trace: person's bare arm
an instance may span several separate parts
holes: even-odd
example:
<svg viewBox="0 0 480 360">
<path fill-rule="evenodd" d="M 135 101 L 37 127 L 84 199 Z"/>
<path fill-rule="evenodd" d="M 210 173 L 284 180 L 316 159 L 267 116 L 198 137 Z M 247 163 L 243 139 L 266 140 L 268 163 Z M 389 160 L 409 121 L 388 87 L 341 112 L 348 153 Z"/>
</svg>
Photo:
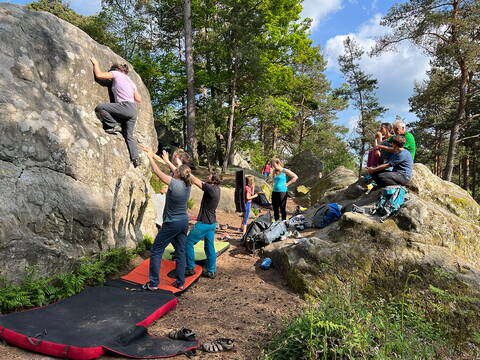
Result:
<svg viewBox="0 0 480 360">
<path fill-rule="evenodd" d="M 190 175 L 191 178 L 194 184 L 198 187 L 203 190 L 203 181 L 193 175 Z"/>
<path fill-rule="evenodd" d="M 177 168 L 169 159 L 169 155 L 167 151 L 163 150 L 162 153 L 162 159 L 165 164 L 169 167 L 172 172 L 174 172 Z M 181 165 L 181 161 L 180 163 L 179 167 Z"/>
<path fill-rule="evenodd" d="M 135 90 L 134 95 L 134 100 L 139 103 L 142 101 L 142 98 L 139 92 L 137 91 L 139 90 Z"/>
<path fill-rule="evenodd" d="M 153 155 L 153 158 L 160 163 L 164 165 L 167 165 L 161 157 L 156 154 L 152 151 Z M 142 144 L 138 144 L 138 147 L 142 150 L 148 154 L 150 151 L 150 149 L 146 147 L 146 146 Z"/>
<path fill-rule="evenodd" d="M 373 173 L 381 171 L 386 169 L 391 166 L 389 163 L 385 163 L 385 164 L 380 165 L 376 167 L 371 167 L 367 168 L 368 173 Z"/>
<path fill-rule="evenodd" d="M 91 57 L 90 60 L 92 62 L 93 66 L 93 71 L 96 78 L 101 79 L 113 79 L 113 74 L 110 72 L 102 72 L 100 69 L 100 67 L 98 61 L 93 57 Z"/>
<path fill-rule="evenodd" d="M 377 146 L 381 144 L 382 137 L 382 133 L 380 131 L 376 133 L 375 137 L 374 146 Z"/>
<path fill-rule="evenodd" d="M 286 184 L 287 187 L 298 180 L 298 176 L 292 171 L 288 169 L 284 169 L 285 173 L 290 179 Z"/>
<path fill-rule="evenodd" d="M 148 157 L 150 161 L 150 163 L 154 172 L 158 177 L 161 181 L 168 185 L 170 184 L 172 177 L 166 174 L 162 171 L 161 170 L 156 163 L 154 157 L 155 154 L 154 153 L 150 151 L 148 154 Z"/>
<path fill-rule="evenodd" d="M 258 197 L 258 193 L 251 195 L 249 192 L 246 196 L 247 201 L 251 200 L 257 197 Z"/>
<path fill-rule="evenodd" d="M 394 151 L 393 147 L 388 146 L 384 145 L 379 145 L 375 147 L 377 148 L 375 149 L 384 150 L 388 152 L 394 152 Z"/>
</svg>

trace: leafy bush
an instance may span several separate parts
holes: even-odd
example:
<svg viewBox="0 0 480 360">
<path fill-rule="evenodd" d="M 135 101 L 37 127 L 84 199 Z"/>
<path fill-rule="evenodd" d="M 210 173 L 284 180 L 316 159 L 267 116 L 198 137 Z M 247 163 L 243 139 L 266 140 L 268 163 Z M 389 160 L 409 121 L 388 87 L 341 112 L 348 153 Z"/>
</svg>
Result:
<svg viewBox="0 0 480 360">
<path fill-rule="evenodd" d="M 153 173 L 153 170 L 151 176 L 150 180 L 150 184 L 152 187 L 155 193 L 162 193 L 160 192 L 164 189 L 165 185 L 162 181 L 160 181 L 156 174 Z"/>
<path fill-rule="evenodd" d="M 127 265 L 130 260 L 140 251 L 141 245 L 138 249 L 132 250 L 128 250 L 124 248 L 114 249 L 97 255 L 91 258 L 81 259 L 75 266 L 72 272 L 58 275 L 51 278 L 43 279 L 35 279 L 35 275 L 37 270 L 35 267 L 30 267 L 24 280 L 21 285 L 17 286 L 5 280 L 0 280 L 0 309 L 1 313 L 5 313 L 29 307 L 42 306 L 73 295 L 81 291 L 88 286 L 102 285 L 106 280 L 108 275 L 114 274 L 118 272 Z"/>
<path fill-rule="evenodd" d="M 191 197 L 189 200 L 188 198 L 187 205 L 188 209 L 192 209 L 194 207 L 195 203 L 195 202 Z"/>
</svg>

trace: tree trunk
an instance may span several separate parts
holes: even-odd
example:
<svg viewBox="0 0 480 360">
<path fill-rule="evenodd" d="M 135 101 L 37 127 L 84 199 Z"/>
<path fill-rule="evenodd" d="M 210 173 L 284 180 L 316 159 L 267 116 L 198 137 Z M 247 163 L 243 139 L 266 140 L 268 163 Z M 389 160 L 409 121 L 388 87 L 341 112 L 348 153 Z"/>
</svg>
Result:
<svg viewBox="0 0 480 360">
<path fill-rule="evenodd" d="M 195 132 L 195 91 L 194 76 L 193 61 L 192 38 L 191 7 L 191 0 L 184 0 L 184 24 L 185 46 L 186 69 L 187 81 L 187 151 L 191 154 L 194 164 L 198 164 L 197 142 Z"/>
<path fill-rule="evenodd" d="M 233 129 L 235 109 L 236 85 L 236 69 L 234 69 L 234 74 L 231 88 L 230 101 L 230 111 L 228 123 L 228 135 L 227 140 L 226 151 L 223 163 L 222 170 L 224 172 L 226 171 L 230 159 L 231 147 L 232 149 Z"/>
<path fill-rule="evenodd" d="M 360 179 L 361 176 L 363 167 L 363 162 L 365 154 L 365 145 L 366 145 L 363 137 L 362 136 L 361 145 L 361 149 L 359 153 L 359 171 L 358 175 Z"/>
<path fill-rule="evenodd" d="M 457 108 L 456 115 L 454 122 L 451 129 L 450 135 L 448 152 L 445 166 L 443 178 L 448 181 L 451 181 L 456 153 L 460 130 L 462 121 L 465 117 L 466 112 L 465 110 L 466 106 L 468 85 L 469 79 L 469 75 L 465 63 L 462 61 L 460 65 L 461 69 L 461 80 L 459 88 L 459 100 Z"/>
<path fill-rule="evenodd" d="M 472 194 L 473 198 L 477 201 L 479 200 L 479 197 L 477 195 L 477 158 L 478 157 L 474 156 L 472 158 Z M 474 154 L 478 153 L 474 151 L 473 154 Z M 475 150 L 475 146 L 473 149 Z"/>
<path fill-rule="evenodd" d="M 463 188 L 468 191 L 469 191 L 469 187 L 470 167 L 470 163 L 468 155 L 463 157 Z"/>
</svg>

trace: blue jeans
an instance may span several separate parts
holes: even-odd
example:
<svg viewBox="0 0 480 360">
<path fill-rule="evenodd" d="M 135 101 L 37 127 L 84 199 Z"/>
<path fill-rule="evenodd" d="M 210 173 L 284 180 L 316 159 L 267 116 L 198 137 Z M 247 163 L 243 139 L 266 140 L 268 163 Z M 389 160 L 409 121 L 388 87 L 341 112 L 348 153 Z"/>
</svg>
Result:
<svg viewBox="0 0 480 360">
<path fill-rule="evenodd" d="M 176 266 L 176 276 L 177 286 L 183 286 L 185 278 L 185 245 L 188 229 L 188 219 L 170 222 L 164 222 L 162 229 L 158 232 L 151 250 L 149 273 L 150 286 L 158 286 L 159 282 L 159 274 L 160 266 L 164 250 L 171 242 L 175 250 Z"/>
<path fill-rule="evenodd" d="M 197 222 L 188 235 L 186 246 L 186 269 L 192 270 L 194 269 L 195 261 L 194 245 L 198 243 L 202 239 L 204 239 L 204 249 L 206 256 L 206 271 L 215 273 L 216 267 L 216 253 L 214 245 L 214 238 L 216 227 L 216 223 L 210 224 L 204 224 L 202 221 Z"/>
</svg>

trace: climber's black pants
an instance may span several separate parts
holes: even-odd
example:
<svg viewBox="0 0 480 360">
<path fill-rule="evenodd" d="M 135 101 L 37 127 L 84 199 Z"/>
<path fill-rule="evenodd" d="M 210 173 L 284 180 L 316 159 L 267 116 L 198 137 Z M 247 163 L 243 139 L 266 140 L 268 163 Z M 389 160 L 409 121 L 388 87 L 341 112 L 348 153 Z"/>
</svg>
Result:
<svg viewBox="0 0 480 360">
<path fill-rule="evenodd" d="M 393 185 L 404 185 L 408 183 L 408 181 L 406 177 L 402 174 L 398 172 L 390 171 L 380 171 L 371 174 L 373 180 L 374 180 L 378 187 L 383 187 Z"/>
<path fill-rule="evenodd" d="M 133 135 L 137 116 L 137 112 L 135 103 L 127 102 L 122 102 L 120 103 L 115 103 L 99 104 L 95 109 L 95 111 L 102 122 L 109 128 L 113 128 L 117 126 L 121 126 L 123 135 L 126 141 L 131 160 L 138 158 L 138 151 L 136 142 Z"/>
<path fill-rule="evenodd" d="M 287 192 L 278 192 L 274 191 L 273 193 L 272 191 L 272 205 L 274 213 L 274 217 L 275 221 L 279 220 L 280 214 L 281 212 L 282 220 L 286 220 L 287 218 L 286 208 L 288 195 L 287 197 Z"/>
</svg>

